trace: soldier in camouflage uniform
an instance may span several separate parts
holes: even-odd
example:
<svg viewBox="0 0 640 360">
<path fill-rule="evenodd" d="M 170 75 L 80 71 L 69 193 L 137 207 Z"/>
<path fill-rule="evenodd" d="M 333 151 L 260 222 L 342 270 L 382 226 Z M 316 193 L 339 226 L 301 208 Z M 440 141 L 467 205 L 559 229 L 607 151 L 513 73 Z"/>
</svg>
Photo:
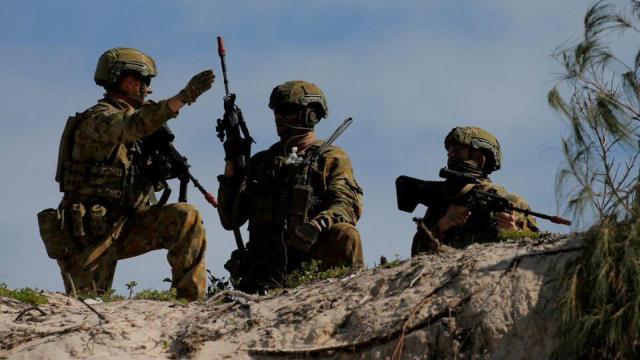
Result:
<svg viewBox="0 0 640 360">
<path fill-rule="evenodd" d="M 280 141 L 264 151 L 257 153 L 251 159 L 247 175 L 236 174 L 232 162 L 227 161 L 224 175 L 219 176 L 219 213 L 223 226 L 228 230 L 237 228 L 248 220 L 250 237 L 245 250 L 235 250 L 225 266 L 230 272 L 235 287 L 247 292 L 260 292 L 267 288 L 282 286 L 285 274 L 299 268 L 302 263 L 318 260 L 322 269 L 338 266 L 363 267 L 364 263 L 360 236 L 355 226 L 362 213 L 363 192 L 355 179 L 349 158 L 344 150 L 332 145 L 314 159 L 311 155 L 322 142 L 318 141 L 313 130 L 315 125 L 328 115 L 328 107 L 323 92 L 314 84 L 304 81 L 289 81 L 275 87 L 270 97 L 269 107 L 274 111 L 276 126 Z"/>
<path fill-rule="evenodd" d="M 153 59 L 138 50 L 129 48 L 115 48 L 105 52 L 99 59 L 94 77 L 96 84 L 106 88 L 106 94 L 97 104 L 69 119 L 62 136 L 56 178 L 64 195 L 57 212 L 62 225 L 61 234 L 52 242 L 44 239 L 50 256 L 57 258 L 63 277 L 66 291 L 94 291 L 99 294 L 111 288 L 117 261 L 136 256 L 158 249 L 168 249 L 167 259 L 172 269 L 172 287 L 176 288 L 178 297 L 193 300 L 204 297 L 206 281 L 204 256 L 206 245 L 205 232 L 199 212 L 191 205 L 184 203 L 150 207 L 149 197 L 153 189 L 158 190 L 157 179 L 151 179 L 145 172 L 150 160 L 141 158 L 142 139 L 151 134 L 177 115 L 180 108 L 195 101 L 200 95 L 211 87 L 215 77 L 212 70 L 207 70 L 193 77 L 184 89 L 169 99 L 157 102 L 145 101 L 146 95 L 150 93 L 150 80 L 158 73 Z"/>
<path fill-rule="evenodd" d="M 515 194 L 507 192 L 502 186 L 492 183 L 488 176 L 492 172 L 501 168 L 501 150 L 497 139 L 490 133 L 480 128 L 474 127 L 456 127 L 447 136 L 444 143 L 448 158 L 447 168 L 475 176 L 480 179 L 480 184 L 474 185 L 468 185 L 460 189 L 451 190 L 446 187 L 451 185 L 445 182 L 444 194 L 455 194 L 450 197 L 445 196 L 443 202 L 435 206 L 428 208 L 425 216 L 418 224 L 418 228 L 414 237 L 411 251 L 412 256 L 422 252 L 429 252 L 436 251 L 440 244 L 461 248 L 473 243 L 491 242 L 496 240 L 499 231 L 518 230 L 539 231 L 534 217 L 518 213 L 473 213 L 465 207 L 455 204 L 456 198 L 474 188 L 496 194 L 506 198 L 513 205 L 523 209 L 530 209 L 525 199 Z"/>
</svg>

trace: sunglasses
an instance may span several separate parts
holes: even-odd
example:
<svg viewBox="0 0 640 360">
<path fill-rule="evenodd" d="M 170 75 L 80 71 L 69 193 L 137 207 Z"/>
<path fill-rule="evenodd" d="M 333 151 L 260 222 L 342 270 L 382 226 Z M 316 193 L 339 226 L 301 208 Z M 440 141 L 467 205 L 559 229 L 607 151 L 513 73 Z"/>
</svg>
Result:
<svg viewBox="0 0 640 360">
<path fill-rule="evenodd" d="M 285 116 L 297 114 L 302 110 L 302 106 L 295 104 L 281 104 L 283 105 L 279 105 L 274 108 L 274 113 L 283 116 Z"/>
</svg>

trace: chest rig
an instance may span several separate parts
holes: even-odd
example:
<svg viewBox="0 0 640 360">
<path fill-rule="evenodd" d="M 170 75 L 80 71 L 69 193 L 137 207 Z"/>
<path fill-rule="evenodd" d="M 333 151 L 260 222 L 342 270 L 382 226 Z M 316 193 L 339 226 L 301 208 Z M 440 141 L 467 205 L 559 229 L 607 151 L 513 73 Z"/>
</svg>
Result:
<svg viewBox="0 0 640 360">
<path fill-rule="evenodd" d="M 325 141 L 311 145 L 302 157 L 298 157 L 294 151 L 287 157 L 277 144 L 271 147 L 263 160 L 252 164 L 252 174 L 247 179 L 247 187 L 249 198 L 249 229 L 253 239 L 258 234 L 263 235 L 267 233 L 289 235 L 297 225 L 307 222 L 318 214 L 323 206 L 323 196 L 326 189 L 323 171 L 325 156 L 330 149 L 331 144 L 353 123 L 353 118 L 347 118 Z"/>
<path fill-rule="evenodd" d="M 254 166 L 254 175 L 249 178 L 247 183 L 250 201 L 249 229 L 253 232 L 286 232 L 298 225 L 307 222 L 317 214 L 321 205 L 322 185 L 318 179 L 322 176 L 319 167 L 324 158 L 316 153 L 317 146 L 313 144 L 303 156 L 298 157 L 274 155 L 270 156 L 259 166 Z M 273 149 L 272 153 L 277 154 L 277 150 Z"/>
<path fill-rule="evenodd" d="M 82 154 L 89 159 L 81 161 L 73 158 L 74 147 L 78 146 L 75 140 L 82 123 L 89 120 L 92 116 L 104 116 L 126 110 L 126 106 L 107 98 L 101 101 L 95 106 L 68 119 L 60 141 L 56 178 L 64 197 L 57 211 L 57 222 L 50 221 L 60 230 L 60 239 L 54 242 L 52 248 L 63 247 L 67 249 L 82 248 L 100 240 L 113 231 L 115 225 L 123 221 L 123 216 L 145 200 L 148 189 L 144 191 L 147 182 L 141 177 L 138 171 L 142 162 L 140 145 L 138 141 L 127 144 L 108 144 L 103 148 L 88 149 L 82 148 L 81 151 L 96 151 L 96 154 Z M 109 154 L 103 160 L 104 154 Z"/>
<path fill-rule="evenodd" d="M 75 202 L 98 202 L 111 205 L 127 207 L 135 201 L 132 191 L 134 183 L 134 179 L 137 175 L 136 165 L 139 160 L 140 146 L 136 141 L 130 144 L 114 144 L 108 157 L 103 160 L 92 159 L 81 162 L 73 159 L 73 152 L 76 134 L 81 123 L 90 117 L 104 111 L 106 106 L 114 111 L 123 110 L 106 101 L 102 101 L 97 105 L 84 112 L 68 118 L 60 143 L 56 176 L 55 180 L 59 183 L 60 191 L 64 193 L 66 198 Z"/>
</svg>

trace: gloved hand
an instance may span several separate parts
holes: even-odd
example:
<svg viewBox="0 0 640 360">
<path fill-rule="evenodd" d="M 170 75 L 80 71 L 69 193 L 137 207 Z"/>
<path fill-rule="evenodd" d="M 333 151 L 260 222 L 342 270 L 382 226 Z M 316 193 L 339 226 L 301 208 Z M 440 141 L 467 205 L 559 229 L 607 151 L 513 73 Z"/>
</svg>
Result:
<svg viewBox="0 0 640 360">
<path fill-rule="evenodd" d="M 516 218 L 512 212 L 498 212 L 493 216 L 496 221 L 496 227 L 499 231 L 518 230 L 518 227 L 516 223 Z"/>
<path fill-rule="evenodd" d="M 289 245 L 290 245 L 300 250 L 305 252 L 309 250 L 317 240 L 320 230 L 318 227 L 311 223 L 304 223 L 306 224 L 299 225 L 294 228 L 293 235 L 289 239 Z"/>
<path fill-rule="evenodd" d="M 214 81 L 215 77 L 213 70 L 206 70 L 194 76 L 187 84 L 178 94 L 178 96 L 183 103 L 190 104 L 194 102 L 201 95 L 206 91 L 211 88 Z"/>
</svg>

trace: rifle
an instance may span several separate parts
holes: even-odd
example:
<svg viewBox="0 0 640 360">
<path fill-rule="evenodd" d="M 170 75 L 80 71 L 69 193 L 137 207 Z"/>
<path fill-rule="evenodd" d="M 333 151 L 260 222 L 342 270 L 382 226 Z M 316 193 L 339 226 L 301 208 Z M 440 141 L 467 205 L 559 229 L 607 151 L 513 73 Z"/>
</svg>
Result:
<svg viewBox="0 0 640 360">
<path fill-rule="evenodd" d="M 175 136 L 166 124 L 157 129 L 153 134 L 146 137 L 142 140 L 142 159 L 151 159 L 151 164 L 145 168 L 146 176 L 150 179 L 160 181 L 164 184 L 164 191 L 158 204 L 162 205 L 166 204 L 171 193 L 171 189 L 165 180 L 177 178 L 180 183 L 179 197 L 178 202 L 187 202 L 188 183 L 191 181 L 196 188 L 202 193 L 204 197 L 213 207 L 217 207 L 217 199 L 205 189 L 189 170 L 190 166 L 186 157 L 179 153 L 172 143 L 175 138 Z"/>
<path fill-rule="evenodd" d="M 217 37 L 218 47 L 218 53 L 220 57 L 223 74 L 225 93 L 223 100 L 225 113 L 221 119 L 217 119 L 217 123 L 216 128 L 217 136 L 223 144 L 225 152 L 225 160 L 233 162 L 235 172 L 241 175 L 245 174 L 248 168 L 251 151 L 251 144 L 255 142 L 250 134 L 242 113 L 239 107 L 235 104 L 236 96 L 234 93 L 230 93 L 229 89 L 225 58 L 226 54 L 222 37 Z"/>
<path fill-rule="evenodd" d="M 514 206 L 505 197 L 472 187 L 469 191 L 455 194 L 447 194 L 449 187 L 444 185 L 452 185 L 452 188 L 461 190 L 466 185 L 470 184 L 475 185 L 480 184 L 480 180 L 475 176 L 445 168 L 440 169 L 439 176 L 446 179 L 445 181 L 426 181 L 406 176 L 401 176 L 396 179 L 397 202 L 399 211 L 413 212 L 419 203 L 431 208 L 447 198 L 452 199 L 454 203 L 468 208 L 472 212 L 508 212 L 512 211 L 548 220 L 556 224 L 571 225 L 571 221 L 558 216 L 549 215 Z"/>
<path fill-rule="evenodd" d="M 222 119 L 217 119 L 215 130 L 219 139 L 223 144 L 225 152 L 225 161 L 232 161 L 234 169 L 234 173 L 241 176 L 246 174 L 248 170 L 251 153 L 251 144 L 255 142 L 250 134 L 242 113 L 240 109 L 235 103 L 236 99 L 236 95 L 230 92 L 225 58 L 226 52 L 222 36 L 217 37 L 218 52 L 221 62 L 225 91 L 225 97 L 223 98 L 224 112 Z M 232 229 L 238 250 L 244 251 L 245 249 L 239 228 Z"/>
</svg>

